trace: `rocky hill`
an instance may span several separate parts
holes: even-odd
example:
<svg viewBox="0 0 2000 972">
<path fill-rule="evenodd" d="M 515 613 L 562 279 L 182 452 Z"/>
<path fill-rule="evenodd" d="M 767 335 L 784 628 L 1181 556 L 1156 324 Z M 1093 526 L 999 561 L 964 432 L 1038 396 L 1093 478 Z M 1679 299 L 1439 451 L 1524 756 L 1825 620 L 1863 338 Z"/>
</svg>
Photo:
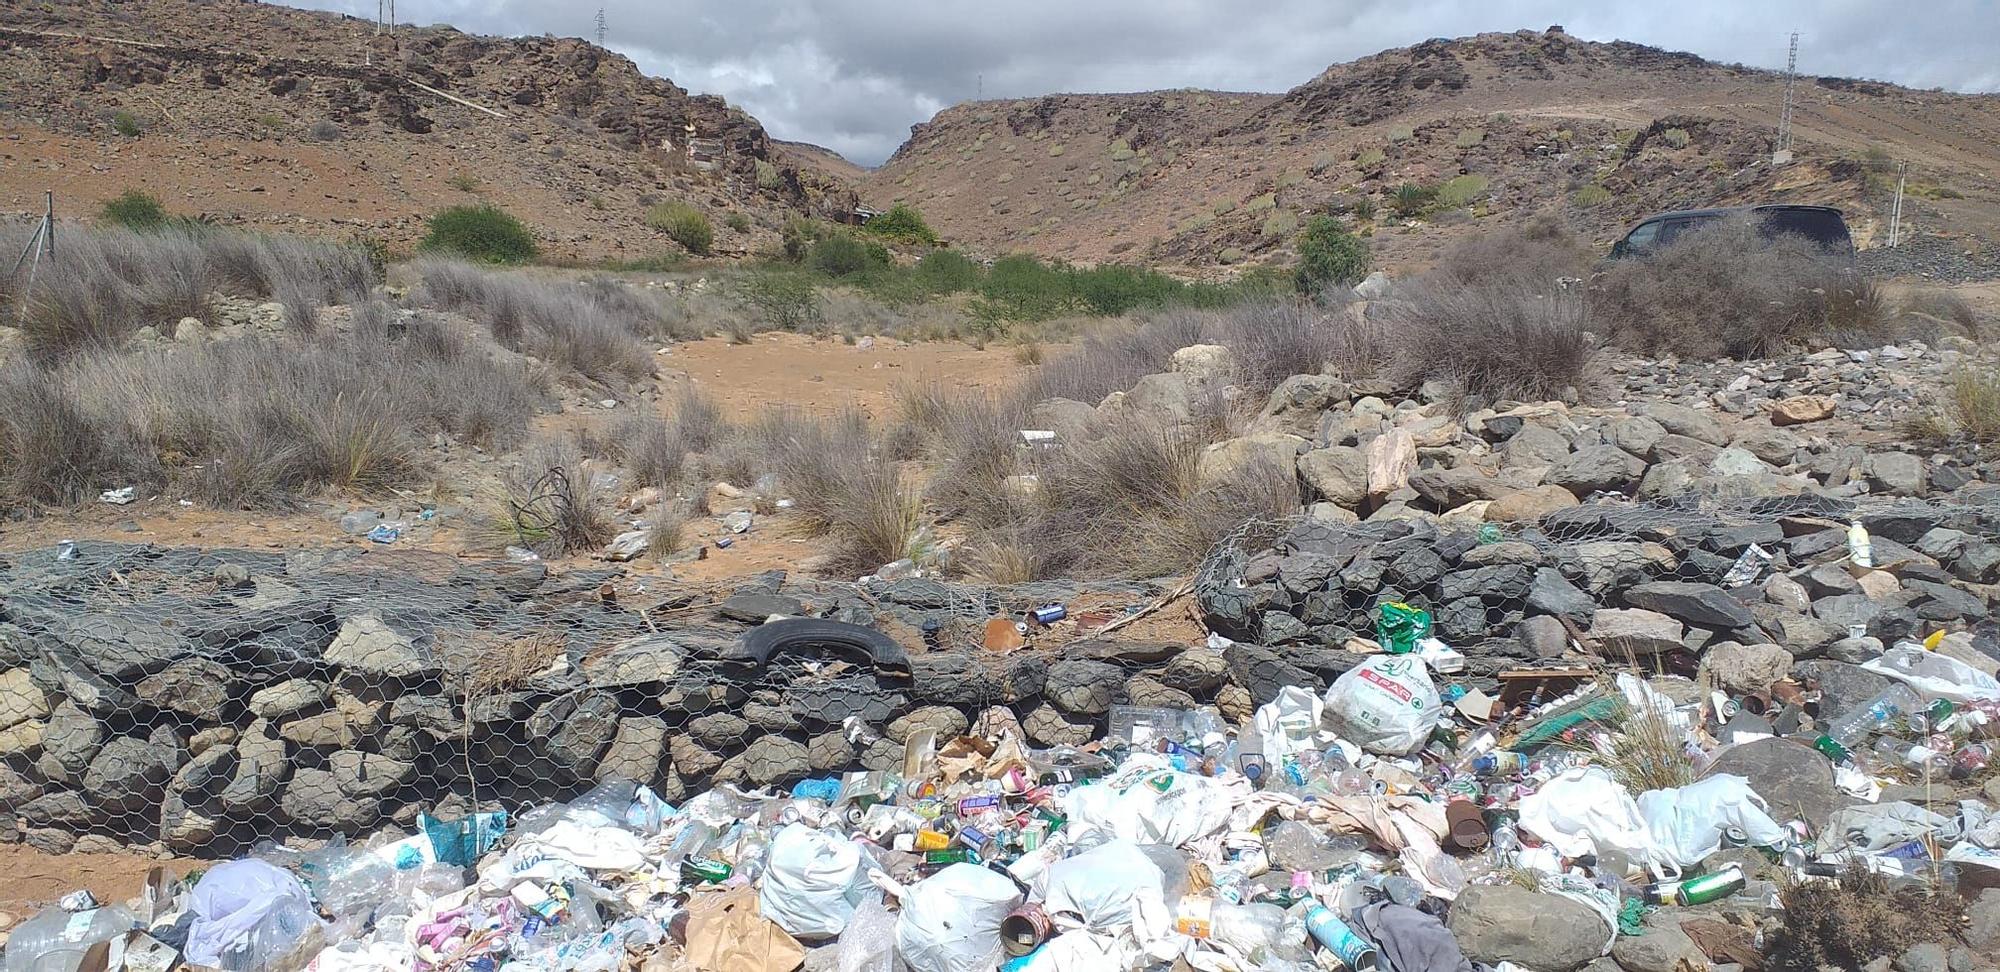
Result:
<svg viewBox="0 0 2000 972">
<path fill-rule="evenodd" d="M 1922 232 L 1947 235 L 1952 253 L 1990 254 L 1999 235 L 2000 97 L 1921 92 L 1873 82 L 1808 77 L 1798 79 L 1793 163 L 1773 168 L 1770 161 L 1783 95 L 1783 76 L 1627 43 L 1586 42 L 1552 29 L 1427 42 L 1338 65 L 1282 95 L 1183 91 L 1050 97 L 960 104 L 913 128 L 912 138 L 862 185 L 869 203 L 913 202 L 954 242 L 988 250 L 1022 249 L 1086 260 L 1141 259 L 1209 269 L 1284 257 L 1299 219 L 1314 212 L 1372 207 L 1376 250 L 1388 262 L 1423 264 L 1444 244 L 1480 227 L 1556 208 L 1602 243 L 1640 215 L 1668 208 L 1778 200 L 1835 204 L 1846 208 L 1864 242 L 1884 232 L 1895 160 L 1911 163 L 1906 217 Z M 1456 198 L 1408 215 L 1394 211 L 1395 189 L 1405 184 L 1445 189 Z"/>
<path fill-rule="evenodd" d="M 208 215 L 221 222 L 375 238 L 394 246 L 414 242 L 427 215 L 447 205 L 492 199 L 529 222 L 554 257 L 634 259 L 675 247 L 642 221 L 648 205 L 680 199 L 707 211 L 717 226 L 717 250 L 743 251 L 766 242 L 792 213 L 849 210 L 853 198 L 838 178 L 782 158 L 757 120 L 711 96 L 692 95 L 669 81 L 645 76 L 630 60 L 580 40 L 554 37 L 489 38 L 437 26 L 378 33 L 369 20 L 233 0 L 135 0 L 121 4 L 0 1 L 0 212 L 38 211 L 44 190 L 55 190 L 59 207 L 80 214 L 131 188 L 151 192 L 178 213 Z"/>
</svg>

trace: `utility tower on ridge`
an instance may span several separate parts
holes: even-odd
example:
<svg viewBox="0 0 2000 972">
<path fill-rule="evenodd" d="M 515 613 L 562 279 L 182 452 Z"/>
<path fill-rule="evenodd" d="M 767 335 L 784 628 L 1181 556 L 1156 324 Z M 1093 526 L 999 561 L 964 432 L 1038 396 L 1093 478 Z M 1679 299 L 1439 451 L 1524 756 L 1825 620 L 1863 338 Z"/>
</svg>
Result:
<svg viewBox="0 0 2000 972">
<path fill-rule="evenodd" d="M 595 19 L 596 42 L 599 47 L 604 47 L 608 31 L 608 23 L 604 7 L 600 6 L 596 12 Z"/>
<path fill-rule="evenodd" d="M 1796 64 L 1798 51 L 1799 33 L 1795 31 L 1790 34 L 1788 57 L 1780 120 L 1772 160 L 1772 165 L 1783 165 L 1792 159 L 1792 127 L 1794 110 L 1796 79 Z"/>
</svg>

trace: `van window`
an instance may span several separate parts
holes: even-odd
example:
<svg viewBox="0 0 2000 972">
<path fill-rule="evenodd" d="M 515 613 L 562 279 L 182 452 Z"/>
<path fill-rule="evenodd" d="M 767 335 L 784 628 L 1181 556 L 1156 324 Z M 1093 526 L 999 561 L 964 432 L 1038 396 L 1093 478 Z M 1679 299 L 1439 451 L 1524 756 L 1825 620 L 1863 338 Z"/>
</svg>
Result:
<svg viewBox="0 0 2000 972">
<path fill-rule="evenodd" d="M 1708 225 L 1716 221 L 1717 217 L 1711 216 L 1689 216 L 1665 221 L 1659 234 L 1658 245 L 1664 246 L 1672 243 L 1682 235 Z"/>
<path fill-rule="evenodd" d="M 1624 241 L 1628 249 L 1642 252 L 1650 249 L 1655 245 L 1657 237 L 1662 225 L 1661 221 L 1654 221 L 1645 223 L 1634 229 Z"/>
<path fill-rule="evenodd" d="M 1760 233 L 1767 238 L 1773 238 L 1782 234 L 1790 234 L 1802 236 L 1825 249 L 1841 252 L 1852 252 L 1852 241 L 1843 219 L 1837 212 L 1823 209 L 1795 208 L 1774 208 L 1758 212 Z"/>
</svg>

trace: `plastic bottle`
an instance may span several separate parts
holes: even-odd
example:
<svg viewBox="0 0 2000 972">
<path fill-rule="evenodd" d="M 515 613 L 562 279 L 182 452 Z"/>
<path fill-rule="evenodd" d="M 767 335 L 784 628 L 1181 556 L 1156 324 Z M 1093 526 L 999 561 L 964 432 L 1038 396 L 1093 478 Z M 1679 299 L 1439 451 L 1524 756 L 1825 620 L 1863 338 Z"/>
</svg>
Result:
<svg viewBox="0 0 2000 972">
<path fill-rule="evenodd" d="M 1944 773 L 1950 765 L 1950 758 L 1947 754 L 1920 744 L 1913 744 L 1906 741 L 1889 737 L 1881 737 L 1876 740 L 1873 749 L 1885 762 L 1913 770 L 1934 773 Z"/>
<path fill-rule="evenodd" d="M 1848 534 L 1848 546 L 1852 563 L 1863 568 L 1873 568 L 1872 544 L 1869 534 L 1859 521 L 1851 522 Z"/>
<path fill-rule="evenodd" d="M 1830 722 L 1823 738 L 1830 740 L 1843 749 L 1850 750 L 1867 736 L 1901 714 L 1915 710 L 1921 703 L 1920 697 L 1909 686 L 1899 683 L 1884 690 L 1864 704 Z"/>
<path fill-rule="evenodd" d="M 71 912 L 58 907 L 49 908 L 13 929 L 5 945 L 4 972 L 75 972 L 89 947 L 140 926 L 136 917 L 124 907 L 112 906 Z"/>
<path fill-rule="evenodd" d="M 1216 903 L 1213 908 L 1211 937 L 1217 941 L 1231 945 L 1247 955 L 1270 949 L 1284 940 L 1285 910 L 1268 903 L 1237 904 Z"/>
</svg>

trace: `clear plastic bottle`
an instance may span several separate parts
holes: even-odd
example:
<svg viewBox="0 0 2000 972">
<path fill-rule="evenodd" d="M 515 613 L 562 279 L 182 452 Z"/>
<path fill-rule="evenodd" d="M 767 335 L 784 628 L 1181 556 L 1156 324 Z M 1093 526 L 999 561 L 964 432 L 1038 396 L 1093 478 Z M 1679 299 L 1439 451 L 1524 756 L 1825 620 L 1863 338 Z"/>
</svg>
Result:
<svg viewBox="0 0 2000 972">
<path fill-rule="evenodd" d="M 1916 710 L 1922 701 L 1915 691 L 1905 684 L 1897 683 L 1884 690 L 1869 701 L 1829 723 L 1825 736 L 1850 751 L 1870 733 L 1876 731 L 1899 715 Z"/>
<path fill-rule="evenodd" d="M 12 930 L 4 949 L 4 972 L 76 972 L 87 950 L 93 946 L 139 926 L 136 916 L 122 906 L 111 906 L 71 912 L 58 907 L 48 908 Z"/>
<path fill-rule="evenodd" d="M 1881 737 L 1874 742 L 1873 749 L 1884 762 L 1915 771 L 1941 774 L 1947 771 L 1950 765 L 1950 755 L 1923 745 L 1889 737 Z"/>
<path fill-rule="evenodd" d="M 1235 947 L 1247 955 L 1273 947 L 1284 940 L 1287 917 L 1284 910 L 1275 905 L 1265 903 L 1239 904 L 1234 905 L 1218 903 L 1213 909 L 1211 938 Z"/>
</svg>

